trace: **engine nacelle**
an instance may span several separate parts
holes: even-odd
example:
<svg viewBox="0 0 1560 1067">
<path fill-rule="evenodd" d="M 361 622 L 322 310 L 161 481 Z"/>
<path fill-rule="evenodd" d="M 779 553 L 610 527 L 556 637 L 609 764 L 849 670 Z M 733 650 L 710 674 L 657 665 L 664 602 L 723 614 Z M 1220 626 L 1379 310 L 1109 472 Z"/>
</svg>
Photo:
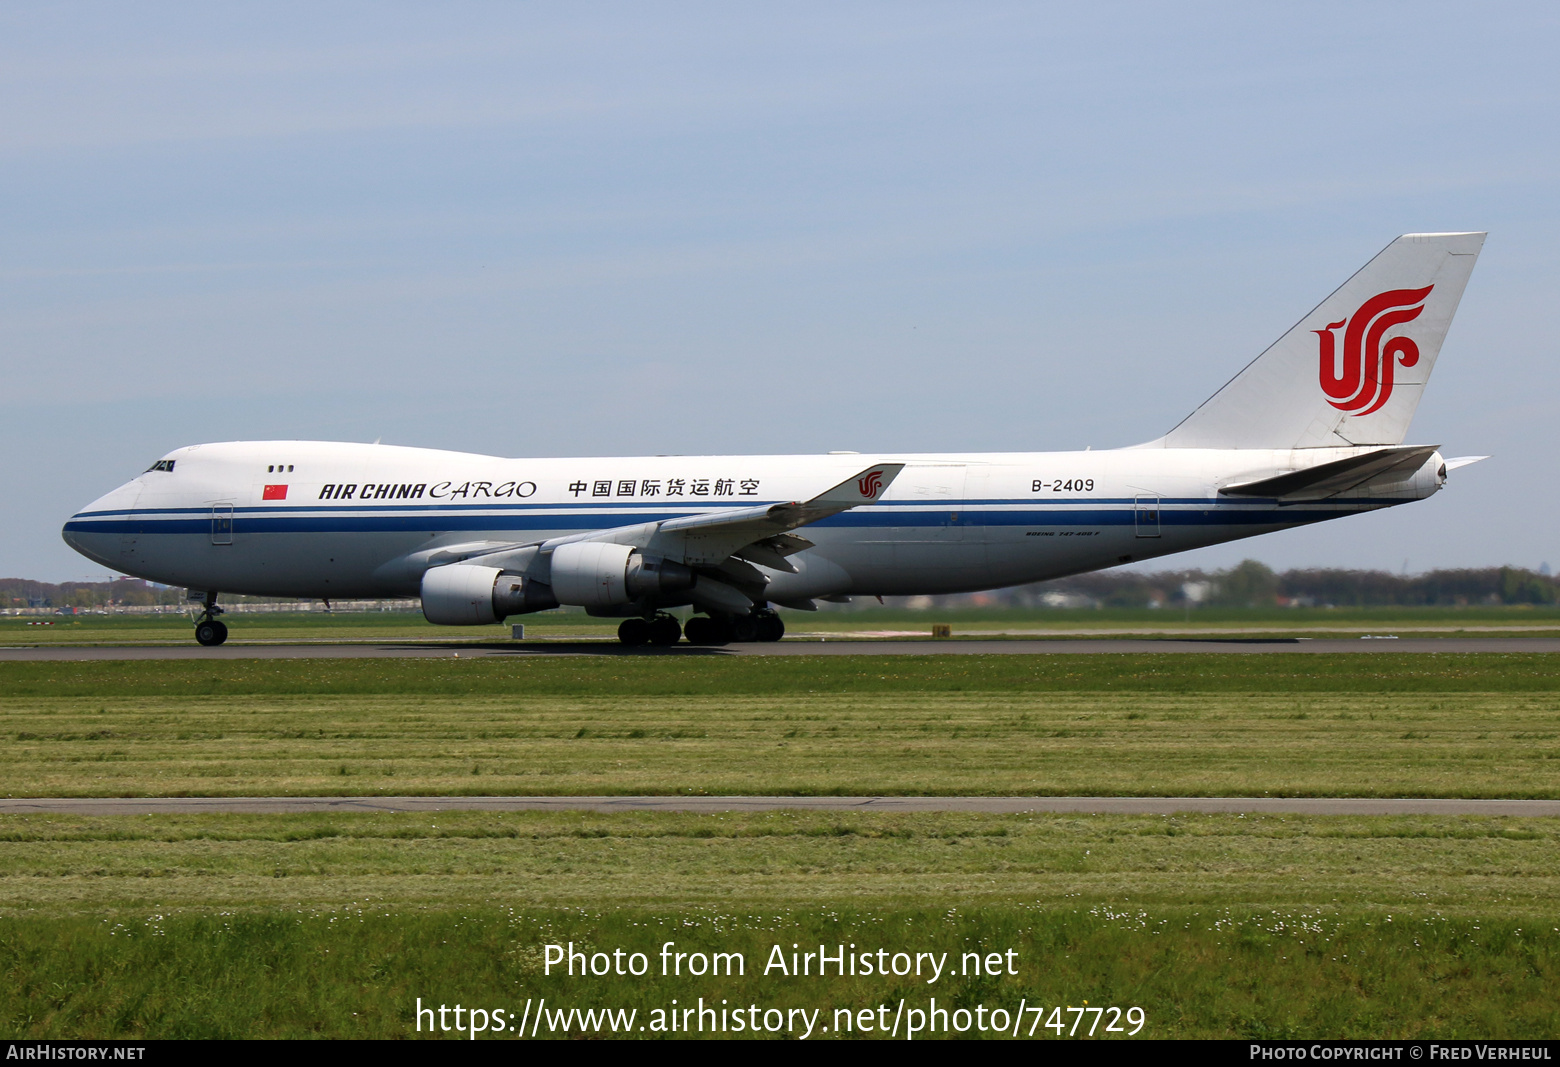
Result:
<svg viewBox="0 0 1560 1067">
<path fill-rule="evenodd" d="M 645 555 L 630 546 L 601 542 L 581 541 L 560 545 L 552 552 L 550 577 L 552 590 L 559 603 L 590 607 L 603 607 L 625 604 L 646 596 L 677 594 L 691 590 L 696 580 L 693 571 L 683 564 Z"/>
<path fill-rule="evenodd" d="M 481 625 L 495 623 L 504 617 L 556 607 L 558 602 L 547 585 L 493 567 L 461 563 L 432 568 L 423 575 L 421 589 L 423 614 L 430 622 L 443 625 Z"/>
</svg>

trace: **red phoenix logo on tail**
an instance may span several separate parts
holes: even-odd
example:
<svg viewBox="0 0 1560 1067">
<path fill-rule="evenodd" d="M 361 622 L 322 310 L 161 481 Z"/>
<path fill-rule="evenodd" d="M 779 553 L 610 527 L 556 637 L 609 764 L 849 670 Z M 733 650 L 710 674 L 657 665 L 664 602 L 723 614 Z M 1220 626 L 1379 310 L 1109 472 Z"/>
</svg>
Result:
<svg viewBox="0 0 1560 1067">
<path fill-rule="evenodd" d="M 861 496 L 865 498 L 871 498 L 876 496 L 882 488 L 883 471 L 879 470 L 873 470 L 858 479 L 858 488 Z"/>
<path fill-rule="evenodd" d="M 1434 285 L 1414 290 L 1395 290 L 1382 293 L 1364 302 L 1352 317 L 1314 331 L 1320 338 L 1320 385 L 1333 407 L 1356 416 L 1367 415 L 1380 409 L 1392 395 L 1396 362 L 1411 368 L 1419 361 L 1419 350 L 1414 341 L 1400 335 L 1383 343 L 1383 336 L 1388 330 L 1416 319 L 1423 310 L 1423 302 L 1433 289 Z M 1341 365 L 1336 354 L 1334 330 L 1346 326 Z"/>
</svg>

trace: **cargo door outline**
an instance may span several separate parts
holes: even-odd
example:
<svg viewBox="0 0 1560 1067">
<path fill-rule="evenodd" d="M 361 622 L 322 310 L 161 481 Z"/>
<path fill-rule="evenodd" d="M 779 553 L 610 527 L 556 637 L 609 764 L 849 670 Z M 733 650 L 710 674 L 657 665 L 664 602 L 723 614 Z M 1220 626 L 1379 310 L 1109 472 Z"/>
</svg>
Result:
<svg viewBox="0 0 1560 1067">
<path fill-rule="evenodd" d="M 893 567 L 912 568 L 923 574 L 951 575 L 958 570 L 959 553 L 968 519 L 964 514 L 967 466 L 957 462 L 939 463 L 908 463 L 887 503 L 902 506 L 910 503 L 914 508 L 899 512 L 894 526 L 885 530 L 882 544 L 889 548 Z"/>
<path fill-rule="evenodd" d="M 211 513 L 211 544 L 217 546 L 233 544 L 233 522 L 234 504 L 225 502 L 212 505 Z"/>
<path fill-rule="evenodd" d="M 907 528 L 901 536 L 903 544 L 942 545 L 963 540 L 970 520 L 965 511 L 968 465 L 952 463 L 908 464 L 920 478 L 908 500 L 923 499 L 936 510 L 921 513 L 926 524 Z"/>
<path fill-rule="evenodd" d="M 144 484 L 138 485 L 120 530 L 119 556 L 126 561 L 133 560 L 137 551 L 139 539 L 142 533 L 142 516 L 138 509 L 139 500 L 144 491 Z"/>
</svg>

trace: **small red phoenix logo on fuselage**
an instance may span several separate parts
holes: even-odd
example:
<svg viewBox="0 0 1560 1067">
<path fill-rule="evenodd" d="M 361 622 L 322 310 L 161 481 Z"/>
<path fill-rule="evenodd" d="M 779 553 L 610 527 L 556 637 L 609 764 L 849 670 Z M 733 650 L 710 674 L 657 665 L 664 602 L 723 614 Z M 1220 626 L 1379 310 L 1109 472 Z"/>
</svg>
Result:
<svg viewBox="0 0 1560 1067">
<path fill-rule="evenodd" d="M 1414 341 L 1404 336 L 1393 337 L 1383 344 L 1383 336 L 1389 329 L 1417 319 L 1423 310 L 1423 302 L 1433 289 L 1432 285 L 1420 289 L 1387 291 L 1369 299 L 1349 318 L 1314 331 L 1320 337 L 1319 368 L 1320 385 L 1333 407 L 1356 416 L 1367 415 L 1380 409 L 1392 395 L 1396 362 L 1411 368 L 1419 361 L 1419 350 Z M 1346 326 L 1341 366 L 1336 354 L 1334 330 Z"/>
<path fill-rule="evenodd" d="M 861 496 L 865 498 L 875 497 L 881 489 L 883 473 L 881 470 L 873 470 L 858 479 L 858 488 Z"/>
</svg>

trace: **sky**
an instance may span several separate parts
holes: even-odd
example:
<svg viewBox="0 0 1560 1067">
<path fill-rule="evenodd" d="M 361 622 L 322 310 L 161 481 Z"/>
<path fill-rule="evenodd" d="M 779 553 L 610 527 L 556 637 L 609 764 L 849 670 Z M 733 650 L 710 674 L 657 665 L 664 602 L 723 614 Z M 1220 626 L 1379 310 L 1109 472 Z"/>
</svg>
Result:
<svg viewBox="0 0 1560 1067">
<path fill-rule="evenodd" d="M 1560 210 L 1559 7 L 1536 3 L 1250 4 L 1246 3 L 376 4 L 10 4 L 0 7 L 0 446 L 0 575 L 53 580 L 106 577 L 58 537 L 68 515 L 179 445 L 244 438 L 373 441 L 514 456 L 861 451 L 1014 451 L 1126 446 L 1162 435 L 1400 232 L 1487 230 L 1491 232 L 1408 439 L 1494 459 L 1455 472 L 1447 490 L 1423 503 L 1168 558 L 1154 567 L 1222 567 L 1252 556 L 1273 566 L 1404 568 L 1560 564 L 1560 498 L 1545 492 L 1560 415 Z"/>
</svg>

